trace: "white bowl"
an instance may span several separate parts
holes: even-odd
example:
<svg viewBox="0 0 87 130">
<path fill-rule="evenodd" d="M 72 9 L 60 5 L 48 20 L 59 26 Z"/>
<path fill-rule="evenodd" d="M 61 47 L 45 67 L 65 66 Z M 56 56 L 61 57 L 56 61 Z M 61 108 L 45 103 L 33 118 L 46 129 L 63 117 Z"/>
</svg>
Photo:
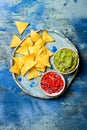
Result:
<svg viewBox="0 0 87 130">
<path fill-rule="evenodd" d="M 65 48 L 62 48 L 57 51 L 56 52 L 53 57 L 53 63 L 54 67 L 56 70 L 57 71 L 62 74 L 68 74 L 72 73 L 78 68 L 79 64 L 79 56 L 77 52 L 70 48 L 69 48 L 63 47 Z M 63 72 L 57 68 L 56 67 L 54 63 L 54 58 L 57 53 L 61 50 L 64 50 L 62 49 L 67 49 L 71 50 L 78 56 L 78 60 L 76 65 L 74 69 L 68 72 Z"/>
<path fill-rule="evenodd" d="M 56 71 L 47 71 L 49 72 L 45 72 L 42 76 L 41 78 L 42 80 L 43 76 L 50 72 L 54 72 L 62 78 L 64 84 L 62 89 L 61 90 L 57 92 L 52 92 L 54 93 L 50 94 L 44 90 L 41 86 L 41 79 L 40 82 L 40 87 L 43 92 L 47 95 L 52 97 L 61 95 L 63 92 L 65 88 L 65 80 L 62 74 L 61 74 Z"/>
</svg>

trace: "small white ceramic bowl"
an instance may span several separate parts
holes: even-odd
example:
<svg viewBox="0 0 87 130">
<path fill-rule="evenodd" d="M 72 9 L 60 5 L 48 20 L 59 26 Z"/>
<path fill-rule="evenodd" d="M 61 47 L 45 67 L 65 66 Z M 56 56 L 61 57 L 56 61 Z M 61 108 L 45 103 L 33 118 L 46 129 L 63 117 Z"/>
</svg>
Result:
<svg viewBox="0 0 87 130">
<path fill-rule="evenodd" d="M 58 72 L 54 71 L 47 71 L 49 72 L 45 72 L 42 76 L 40 82 L 40 87 L 41 89 L 47 96 L 56 97 L 62 94 L 65 88 L 65 80 L 63 76 L 63 75 Z M 61 90 L 60 91 L 51 93 L 51 94 L 44 90 L 42 87 L 41 82 L 43 81 L 41 81 L 44 76 L 49 73 L 51 72 L 54 72 L 61 77 L 62 80 L 64 84 Z M 49 78 L 49 77 L 48 76 L 48 78 Z"/>
<path fill-rule="evenodd" d="M 63 47 L 65 48 L 62 48 L 57 51 L 56 52 L 53 57 L 53 63 L 55 70 L 62 74 L 68 74 L 72 73 L 78 68 L 79 64 L 79 55 L 75 52 L 77 51 L 72 50 L 74 49 Z M 76 54 L 78 58 L 77 63 L 74 69 L 68 72 L 63 72 L 56 67 L 54 63 L 54 59 L 56 54 L 60 51 L 64 49 L 68 49 L 71 50 Z"/>
</svg>

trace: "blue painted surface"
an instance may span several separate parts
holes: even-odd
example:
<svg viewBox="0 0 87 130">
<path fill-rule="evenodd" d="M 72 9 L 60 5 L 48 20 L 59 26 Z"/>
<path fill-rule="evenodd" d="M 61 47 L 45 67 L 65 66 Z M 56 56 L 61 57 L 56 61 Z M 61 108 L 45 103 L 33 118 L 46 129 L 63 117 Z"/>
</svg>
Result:
<svg viewBox="0 0 87 130">
<path fill-rule="evenodd" d="M 87 35 L 87 18 L 78 18 L 80 19 L 75 19 L 77 20 L 73 21 L 73 24 L 75 28 L 75 32 L 76 31 L 78 37 L 79 37 L 78 41 L 79 43 L 77 44 L 81 43 L 82 44 L 87 43 L 87 37 L 86 39 Z M 85 50 L 87 48 L 80 48 Z"/>
<path fill-rule="evenodd" d="M 0 88 L 3 89 L 9 90 L 13 92 L 20 92 L 21 91 L 14 81 L 11 73 L 10 73 L 8 68 L 4 68 L 6 69 L 2 69 L 0 72 Z"/>
<path fill-rule="evenodd" d="M 4 0 L 0 2 L 0 129 L 3 130 L 59 130 L 83 130 L 81 129 L 87 130 L 87 37 L 86 39 L 87 33 L 87 14 L 86 16 L 87 1 L 85 0 L 57 0 L 52 1 L 52 0 L 45 1 L 39 0 L 24 0 L 26 1 L 20 0 Z M 9 70 L 12 51 L 9 47 L 14 32 L 18 34 L 18 33 L 15 27 L 14 20 L 18 20 L 30 22 L 30 26 L 28 27 L 26 31 L 21 37 L 21 38 L 25 37 L 32 28 L 36 30 L 39 29 L 52 29 L 57 30 L 61 32 L 71 39 L 78 49 L 80 54 L 80 64 L 79 71 L 75 79 L 69 88 L 64 95 L 57 99 L 53 100 L 41 100 L 24 94 L 16 84 L 13 80 L 12 76 L 8 70 Z"/>
</svg>

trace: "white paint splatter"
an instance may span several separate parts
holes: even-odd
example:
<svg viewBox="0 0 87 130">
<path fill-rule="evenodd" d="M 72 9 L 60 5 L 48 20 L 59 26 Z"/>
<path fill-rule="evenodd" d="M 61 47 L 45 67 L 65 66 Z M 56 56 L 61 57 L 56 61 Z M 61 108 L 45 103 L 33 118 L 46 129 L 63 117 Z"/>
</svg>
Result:
<svg viewBox="0 0 87 130">
<path fill-rule="evenodd" d="M 8 0 L 8 2 L 9 6 L 13 6 L 18 4 L 23 1 L 21 0 Z"/>
<path fill-rule="evenodd" d="M 80 49 L 84 49 L 87 48 L 87 44 L 83 43 L 79 45 Z"/>
</svg>

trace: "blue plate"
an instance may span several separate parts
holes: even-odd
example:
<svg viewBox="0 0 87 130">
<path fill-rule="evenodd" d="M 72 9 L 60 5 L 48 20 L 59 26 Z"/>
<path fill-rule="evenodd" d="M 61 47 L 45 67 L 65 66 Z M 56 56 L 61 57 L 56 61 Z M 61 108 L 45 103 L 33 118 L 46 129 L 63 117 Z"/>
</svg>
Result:
<svg viewBox="0 0 87 130">
<path fill-rule="evenodd" d="M 40 88 L 40 81 L 41 77 L 33 78 L 35 79 L 29 80 L 27 78 L 27 73 L 24 77 L 20 75 L 21 76 L 18 76 L 14 74 L 12 74 L 14 79 L 17 84 L 25 93 L 30 95 L 36 97 L 44 99 L 49 99 L 54 98 L 56 97 L 51 97 L 44 94 L 42 90 Z M 55 42 L 51 42 L 50 44 L 50 42 L 46 44 L 46 47 L 50 50 L 55 53 L 58 49 L 65 47 L 67 47 L 73 49 L 77 54 L 78 52 L 78 51 L 71 41 L 70 41 L 63 35 L 57 31 L 54 31 L 52 30 L 47 32 L 55 39 Z M 66 83 L 65 89 L 62 94 L 64 93 L 67 88 L 68 88 L 72 81 L 75 77 L 78 70 L 78 69 L 77 67 L 76 71 L 71 74 L 67 74 L 65 75 L 64 76 Z M 46 72 L 48 71 L 52 71 L 55 70 L 55 69 L 52 62 L 53 58 L 52 56 L 50 59 L 51 67 L 52 68 L 48 68 L 47 67 Z M 15 50 L 13 54 L 13 58 L 14 56 L 18 56 L 19 55 L 15 53 L 18 48 L 19 48 L 22 43 L 29 35 L 20 43 L 20 44 Z M 40 30 L 38 32 L 40 33 L 44 30 Z M 12 66 L 13 64 L 13 59 L 12 61 Z"/>
</svg>

